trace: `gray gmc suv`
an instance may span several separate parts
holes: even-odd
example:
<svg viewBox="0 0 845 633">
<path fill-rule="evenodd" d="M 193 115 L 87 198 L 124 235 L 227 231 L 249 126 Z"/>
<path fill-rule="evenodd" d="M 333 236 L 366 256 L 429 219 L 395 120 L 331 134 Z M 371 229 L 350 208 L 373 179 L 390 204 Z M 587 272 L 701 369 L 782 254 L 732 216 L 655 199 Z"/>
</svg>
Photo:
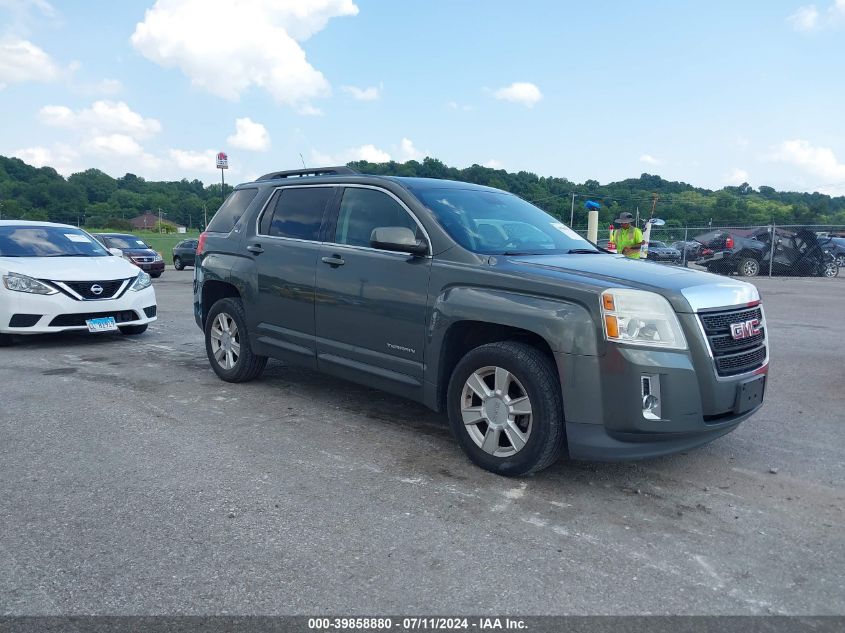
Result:
<svg viewBox="0 0 845 633">
<path fill-rule="evenodd" d="M 481 467 L 503 475 L 523 475 L 551 465 L 566 450 L 571 458 L 594 460 L 640 459 L 690 449 L 732 431 L 762 405 L 769 360 L 765 320 L 758 292 L 753 285 L 701 272 L 632 260 L 600 250 L 553 217 L 516 196 L 497 189 L 455 181 L 366 175 L 338 167 L 272 173 L 234 189 L 199 240 L 194 282 L 194 308 L 213 370 L 224 380 L 237 383 L 258 377 L 269 356 L 396 394 L 447 413 L 454 434 L 469 458 Z"/>
</svg>

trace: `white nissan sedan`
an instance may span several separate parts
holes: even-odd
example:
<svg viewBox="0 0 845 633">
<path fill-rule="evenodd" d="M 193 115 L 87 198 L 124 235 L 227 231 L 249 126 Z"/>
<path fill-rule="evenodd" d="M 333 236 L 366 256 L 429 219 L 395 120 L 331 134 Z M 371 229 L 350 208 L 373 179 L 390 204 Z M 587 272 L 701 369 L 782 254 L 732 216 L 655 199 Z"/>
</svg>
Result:
<svg viewBox="0 0 845 633">
<path fill-rule="evenodd" d="M 96 332 L 119 331 L 127 335 L 142 334 L 156 317 L 156 299 L 150 276 L 120 256 L 107 250 L 89 234 L 73 226 L 42 222 L 0 220 L 0 345 L 11 343 L 11 335 L 25 335 L 77 330 Z"/>
</svg>

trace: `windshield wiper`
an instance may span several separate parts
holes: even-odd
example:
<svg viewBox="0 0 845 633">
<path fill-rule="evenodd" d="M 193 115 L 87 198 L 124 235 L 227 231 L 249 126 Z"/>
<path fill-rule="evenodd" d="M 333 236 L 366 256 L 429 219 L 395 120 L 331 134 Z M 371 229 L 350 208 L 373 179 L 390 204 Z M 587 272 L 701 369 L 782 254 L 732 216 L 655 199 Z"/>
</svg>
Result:
<svg viewBox="0 0 845 633">
<path fill-rule="evenodd" d="M 524 251 L 506 251 L 501 253 L 501 255 L 506 256 L 523 256 L 536 255 L 537 253 L 530 252 Z"/>
<path fill-rule="evenodd" d="M 594 249 L 578 248 L 579 249 L 571 249 L 567 251 L 567 254 L 598 254 L 602 252 Z"/>
</svg>

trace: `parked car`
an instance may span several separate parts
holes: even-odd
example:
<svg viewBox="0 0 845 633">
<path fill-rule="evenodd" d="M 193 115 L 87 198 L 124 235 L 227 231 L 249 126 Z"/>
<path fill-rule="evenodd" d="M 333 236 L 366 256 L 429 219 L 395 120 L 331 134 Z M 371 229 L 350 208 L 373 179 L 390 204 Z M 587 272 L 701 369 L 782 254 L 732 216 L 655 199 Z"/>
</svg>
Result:
<svg viewBox="0 0 845 633">
<path fill-rule="evenodd" d="M 113 233 L 94 233 L 94 237 L 109 249 L 116 249 L 122 252 L 123 257 L 149 274 L 153 279 L 161 276 L 165 268 L 163 257 L 140 238 L 131 234 Z"/>
<path fill-rule="evenodd" d="M 680 251 L 673 247 L 667 246 L 663 241 L 649 241 L 648 246 L 647 259 L 661 262 L 680 263 L 682 255 Z"/>
<path fill-rule="evenodd" d="M 4 220 L 0 225 L 0 346 L 12 343 L 11 335 L 28 335 L 75 330 L 87 330 L 91 332 L 119 331 L 127 335 L 142 334 L 156 317 L 156 299 L 149 275 L 120 257 L 114 256 L 90 235 L 74 226 L 41 222 L 12 221 Z"/>
<path fill-rule="evenodd" d="M 771 230 L 767 227 L 755 229 L 740 231 L 714 231 L 695 238 L 713 248 L 714 253 L 699 260 L 698 264 L 706 267 L 709 272 L 727 274 L 736 273 L 742 276 L 755 277 L 762 272 L 767 273 L 771 264 L 772 273 L 782 275 L 837 277 L 839 269 L 833 256 L 822 249 L 815 233 L 808 229 L 800 229 L 794 232 L 776 228 L 774 248 L 771 239 Z"/>
<path fill-rule="evenodd" d="M 196 251 L 198 243 L 198 239 L 188 239 L 180 242 L 175 245 L 172 250 L 173 263 L 176 270 L 182 270 L 187 266 L 195 266 Z"/>
<path fill-rule="evenodd" d="M 837 237 L 829 237 L 825 238 L 819 239 L 819 244 L 824 251 L 830 253 L 840 268 L 845 268 L 845 238 Z"/>
<path fill-rule="evenodd" d="M 701 258 L 712 254 L 712 250 L 700 242 L 693 240 L 687 241 L 678 241 L 673 243 L 671 246 L 681 252 L 682 260 L 689 262 L 695 262 Z M 684 252 L 686 252 L 686 256 L 684 258 Z"/>
<path fill-rule="evenodd" d="M 551 465 L 565 449 L 574 458 L 597 460 L 637 459 L 689 450 L 731 431 L 761 407 L 768 368 L 767 330 L 759 296 L 754 285 L 677 268 L 661 267 L 604 253 L 546 212 L 507 192 L 474 184 L 444 180 L 366 175 L 343 167 L 271 173 L 234 189 L 200 238 L 194 288 L 194 316 L 204 335 L 209 364 L 220 378 L 233 384 L 258 378 L 270 356 L 406 397 L 448 414 L 452 430 L 468 457 L 481 467 L 503 475 L 522 475 Z M 503 226 L 507 237 L 484 233 L 480 225 Z"/>
</svg>

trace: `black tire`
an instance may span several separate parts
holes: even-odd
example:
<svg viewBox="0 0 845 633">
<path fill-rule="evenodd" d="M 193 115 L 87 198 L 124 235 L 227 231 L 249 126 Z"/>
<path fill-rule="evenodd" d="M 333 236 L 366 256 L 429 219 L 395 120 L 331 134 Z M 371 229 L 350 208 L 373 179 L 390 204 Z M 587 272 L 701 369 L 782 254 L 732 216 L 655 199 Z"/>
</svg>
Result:
<svg viewBox="0 0 845 633">
<path fill-rule="evenodd" d="M 820 276 L 828 278 L 834 278 L 838 276 L 839 272 L 839 268 L 835 261 L 830 261 L 822 264 L 820 268 Z"/>
<path fill-rule="evenodd" d="M 6 347 L 11 345 L 12 343 L 12 336 L 10 335 L 4 334 L 0 334 L 0 347 Z"/>
<path fill-rule="evenodd" d="M 557 373 L 553 361 L 535 347 L 514 340 L 483 345 L 467 353 L 457 364 L 450 379 L 447 396 L 447 409 L 451 428 L 464 452 L 477 465 L 491 472 L 505 476 L 522 476 L 547 468 L 559 459 L 565 445 L 565 430 L 561 392 Z M 465 425 L 462 416 L 462 406 L 467 380 L 476 372 L 491 367 L 504 369 L 516 379 L 517 387 L 523 389 L 529 400 L 531 411 L 529 432 L 524 445 L 509 456 L 496 456 L 482 449 L 472 437 L 471 425 Z M 496 445 L 501 446 L 501 439 L 496 439 Z"/>
<path fill-rule="evenodd" d="M 245 382 L 255 379 L 261 374 L 267 363 L 267 357 L 254 354 L 251 348 L 245 313 L 242 302 L 239 298 L 224 298 L 216 302 L 212 307 L 207 316 L 204 329 L 206 350 L 208 358 L 213 370 L 222 380 L 234 383 Z M 240 351 L 231 368 L 225 368 L 215 357 L 212 340 L 212 330 L 218 315 L 225 315 L 234 322 L 237 327 L 237 341 Z"/>
<path fill-rule="evenodd" d="M 154 279 L 160 278 L 162 274 L 163 273 L 150 273 L 150 277 Z"/>
<path fill-rule="evenodd" d="M 179 256 L 175 256 L 173 260 L 174 267 L 177 271 L 181 271 L 186 267 Z"/>
<path fill-rule="evenodd" d="M 743 257 L 737 266 L 737 271 L 738 275 L 746 277 L 755 277 L 759 275 L 760 269 L 760 262 L 752 257 Z"/>
<path fill-rule="evenodd" d="M 148 328 L 148 324 L 144 324 L 140 325 L 120 326 L 119 327 L 120 332 L 125 335 L 139 335 L 145 332 Z"/>
</svg>

